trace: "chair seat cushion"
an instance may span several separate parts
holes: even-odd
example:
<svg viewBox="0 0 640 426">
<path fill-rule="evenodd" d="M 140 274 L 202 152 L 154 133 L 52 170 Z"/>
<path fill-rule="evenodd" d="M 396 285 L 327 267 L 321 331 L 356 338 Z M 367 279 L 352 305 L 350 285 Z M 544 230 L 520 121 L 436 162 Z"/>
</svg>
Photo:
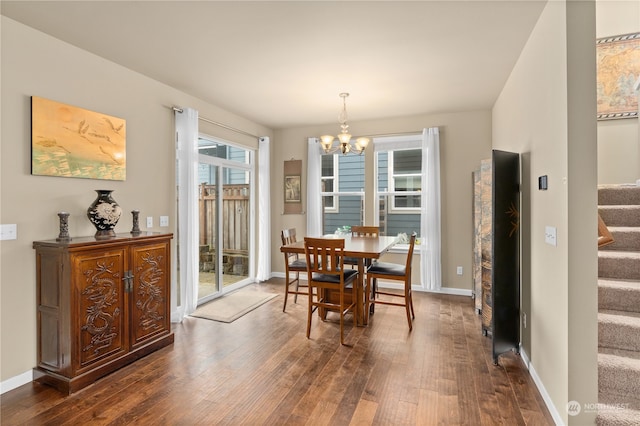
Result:
<svg viewBox="0 0 640 426">
<path fill-rule="evenodd" d="M 359 261 L 359 258 L 353 257 L 349 257 L 345 256 L 343 262 L 345 264 L 353 265 L 357 265 Z"/>
<path fill-rule="evenodd" d="M 338 275 L 330 274 L 322 274 L 314 273 L 312 277 L 313 281 L 318 281 L 332 283 L 339 283 L 340 279 Z M 344 270 L 344 277 L 345 285 L 351 284 L 358 274 L 358 270 Z"/>
<path fill-rule="evenodd" d="M 301 270 L 306 271 L 306 261 L 298 259 L 290 263 L 289 264 L 289 269 L 292 270 Z"/>
<path fill-rule="evenodd" d="M 382 262 L 377 262 L 368 267 L 367 273 L 372 273 L 403 276 L 405 275 L 405 269 L 406 269 L 404 265 Z"/>
</svg>

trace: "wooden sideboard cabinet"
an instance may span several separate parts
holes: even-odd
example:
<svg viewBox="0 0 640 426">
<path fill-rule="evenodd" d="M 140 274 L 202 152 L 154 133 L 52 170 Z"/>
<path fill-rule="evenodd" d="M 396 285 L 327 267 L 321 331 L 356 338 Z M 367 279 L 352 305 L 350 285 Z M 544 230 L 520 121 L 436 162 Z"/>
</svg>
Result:
<svg viewBox="0 0 640 426">
<path fill-rule="evenodd" d="M 38 364 L 34 371 L 34 380 L 51 385 L 68 394 L 83 388 L 115 370 L 173 342 L 174 338 L 170 323 L 170 273 L 171 269 L 170 252 L 171 234 L 142 232 L 138 235 L 122 234 L 106 239 L 96 239 L 92 237 L 74 238 L 66 243 L 54 240 L 33 242 L 36 251 Z"/>
</svg>

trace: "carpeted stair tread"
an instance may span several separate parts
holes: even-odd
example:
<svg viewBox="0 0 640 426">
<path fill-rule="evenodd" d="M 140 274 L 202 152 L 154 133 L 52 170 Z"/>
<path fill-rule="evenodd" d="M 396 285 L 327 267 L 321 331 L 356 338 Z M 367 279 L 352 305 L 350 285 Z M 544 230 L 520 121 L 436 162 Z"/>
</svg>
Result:
<svg viewBox="0 0 640 426">
<path fill-rule="evenodd" d="M 610 250 L 633 251 L 640 251 L 640 227 L 608 226 L 608 230 L 612 235 L 614 242 L 599 248 L 599 250 Z"/>
<path fill-rule="evenodd" d="M 614 205 L 633 204 L 640 205 L 640 187 L 632 184 L 626 185 L 598 185 L 598 205 Z"/>
<path fill-rule="evenodd" d="M 638 425 L 640 417 L 640 399 L 635 398 L 631 395 L 618 393 L 612 391 L 608 392 L 599 392 L 599 404 L 598 409 L 597 424 L 603 426 Z"/>
<path fill-rule="evenodd" d="M 640 252 L 633 251 L 610 250 L 612 251 L 598 250 L 598 277 L 604 278 L 640 280 Z"/>
<path fill-rule="evenodd" d="M 603 407 L 598 414 L 596 420 L 596 425 L 601 426 L 638 426 L 640 417 L 640 411 L 622 408 L 618 408 L 617 403 L 612 403 L 613 405 L 609 407 Z"/>
<path fill-rule="evenodd" d="M 640 313 L 634 312 L 628 312 L 601 310 L 598 314 L 598 335 L 599 347 L 604 347 L 622 349 L 632 351 L 640 351 Z"/>
<path fill-rule="evenodd" d="M 637 396 L 640 395 L 640 359 L 625 357 L 610 354 L 598 353 L 598 370 L 599 394 L 608 398 L 618 396 L 626 396 L 627 401 L 619 401 L 625 402 L 637 404 Z"/>
<path fill-rule="evenodd" d="M 640 226 L 640 205 L 598 205 L 598 211 L 605 224 L 609 227 L 621 226 L 636 227 Z"/>
<path fill-rule="evenodd" d="M 613 279 L 598 279 L 598 305 L 600 310 L 609 310 L 631 312 L 640 312 L 640 281 L 635 280 Z"/>
<path fill-rule="evenodd" d="M 640 361 L 640 352 L 636 351 L 631 351 L 620 349 L 612 348 L 598 347 L 598 354 L 614 355 L 620 357 L 625 357 L 633 359 L 636 359 Z M 640 398 L 640 395 L 637 396 Z"/>
</svg>

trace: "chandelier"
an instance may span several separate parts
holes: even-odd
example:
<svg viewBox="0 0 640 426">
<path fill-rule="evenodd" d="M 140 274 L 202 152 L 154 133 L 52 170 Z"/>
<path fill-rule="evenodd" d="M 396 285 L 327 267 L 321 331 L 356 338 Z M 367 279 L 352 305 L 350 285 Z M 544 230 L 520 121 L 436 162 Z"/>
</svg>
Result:
<svg viewBox="0 0 640 426">
<path fill-rule="evenodd" d="M 332 146 L 335 138 L 333 135 L 324 135 L 320 137 L 320 142 L 325 153 L 328 154 L 335 152 L 339 150 L 344 154 L 353 153 L 362 154 L 369 143 L 369 139 L 364 137 L 357 138 L 353 146 L 351 143 L 351 139 L 352 135 L 348 133 L 347 115 L 346 106 L 346 99 L 349 95 L 349 93 L 340 93 L 340 96 L 343 100 L 343 108 L 339 115 L 339 121 L 341 126 L 341 132 L 337 137 L 339 144 L 335 147 Z"/>
</svg>

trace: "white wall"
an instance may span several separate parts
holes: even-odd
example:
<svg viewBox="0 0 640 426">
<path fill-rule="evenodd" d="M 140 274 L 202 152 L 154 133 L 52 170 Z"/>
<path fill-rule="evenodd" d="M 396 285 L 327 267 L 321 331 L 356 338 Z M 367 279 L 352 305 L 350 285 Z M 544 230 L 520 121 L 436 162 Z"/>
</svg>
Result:
<svg viewBox="0 0 640 426">
<path fill-rule="evenodd" d="M 595 420 L 592 413 L 569 418 L 565 408 L 568 401 L 574 400 L 586 403 L 597 403 L 597 305 L 596 180 L 595 51 L 590 41 L 594 39 L 595 15 L 593 2 L 554 1 L 547 4 L 493 110 L 493 147 L 522 153 L 522 309 L 528 318 L 528 327 L 522 330 L 522 344 L 557 421 L 567 424 L 591 424 Z M 557 246 L 547 245 L 544 240 L 545 226 L 557 227 Z M 537 179 L 542 175 L 548 175 L 548 191 L 539 191 Z"/>
<path fill-rule="evenodd" d="M 1 274 L 1 362 L 0 380 L 4 381 L 30 371 L 36 364 L 36 323 L 35 256 L 32 241 L 56 238 L 59 231 L 58 211 L 70 211 L 69 230 L 71 236 L 93 235 L 96 231 L 86 217 L 86 209 L 96 197 L 94 189 L 114 189 L 113 195 L 125 213 L 116 227 L 116 232 L 128 233 L 132 225 L 131 210 L 139 208 L 141 218 L 153 215 L 155 227 L 151 230 L 175 232 L 174 124 L 172 106 L 188 106 L 199 110 L 201 115 L 257 135 L 273 136 L 270 130 L 91 54 L 2 16 L 1 25 L 1 112 L 1 192 L 0 222 L 17 224 L 17 240 L 0 242 Z M 30 96 L 38 96 L 123 118 L 127 126 L 127 181 L 112 181 L 36 176 L 30 174 Z M 236 141 L 255 148 L 258 142 L 210 126 L 205 130 L 214 136 Z M 170 228 L 158 228 L 159 215 L 169 215 Z M 141 220 L 141 228 L 145 229 L 145 221 Z"/>
<path fill-rule="evenodd" d="M 598 184 L 633 183 L 640 178 L 640 121 L 637 117 L 632 119 L 604 120 L 598 122 Z M 640 31 L 640 1 L 634 0 L 596 0 L 596 37 L 600 38 L 638 32 Z"/>
</svg>

